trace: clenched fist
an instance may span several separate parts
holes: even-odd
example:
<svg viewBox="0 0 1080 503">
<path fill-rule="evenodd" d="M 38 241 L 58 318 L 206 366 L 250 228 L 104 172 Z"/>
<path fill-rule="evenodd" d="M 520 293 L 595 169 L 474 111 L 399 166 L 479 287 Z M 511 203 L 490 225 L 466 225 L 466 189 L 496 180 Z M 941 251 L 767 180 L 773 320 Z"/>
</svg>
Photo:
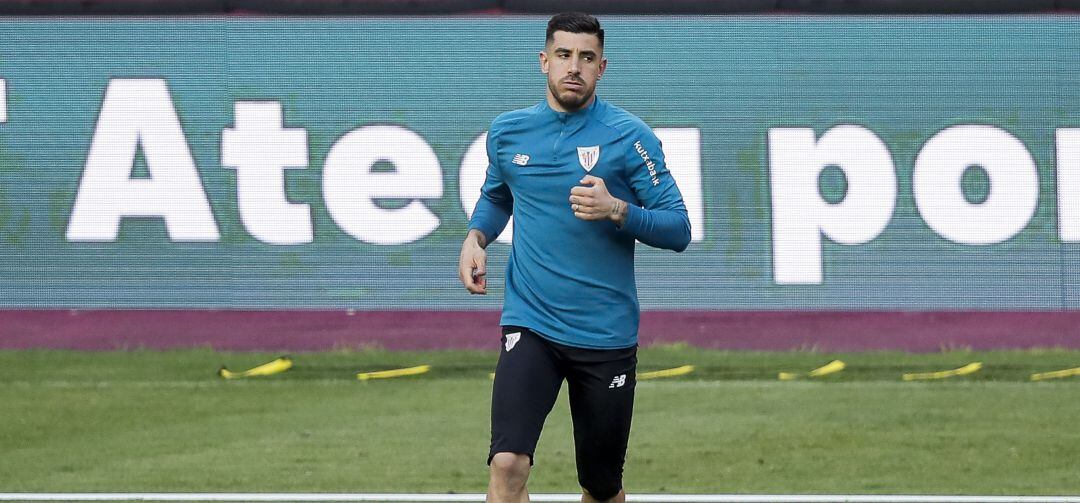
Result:
<svg viewBox="0 0 1080 503">
<path fill-rule="evenodd" d="M 625 220 L 627 210 L 626 203 L 612 196 L 608 191 L 603 178 L 587 175 L 580 181 L 581 185 L 571 189 L 569 201 L 575 216 L 583 220 L 600 220 L 609 219 L 621 226 Z"/>
<path fill-rule="evenodd" d="M 472 228 L 463 243 L 459 259 L 459 278 L 466 289 L 472 294 L 486 295 L 486 253 L 485 249 L 486 239 L 480 231 Z"/>
</svg>

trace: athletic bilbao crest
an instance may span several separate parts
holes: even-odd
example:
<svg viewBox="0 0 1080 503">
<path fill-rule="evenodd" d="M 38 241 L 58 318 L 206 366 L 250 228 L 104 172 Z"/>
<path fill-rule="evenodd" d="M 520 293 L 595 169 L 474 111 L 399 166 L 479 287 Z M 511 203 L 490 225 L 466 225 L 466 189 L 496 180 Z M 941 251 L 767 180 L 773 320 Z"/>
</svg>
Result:
<svg viewBox="0 0 1080 503">
<path fill-rule="evenodd" d="M 577 147 L 580 165 L 588 172 L 595 166 L 600 154 L 600 149 L 599 144 L 595 146 L 587 147 Z"/>
</svg>

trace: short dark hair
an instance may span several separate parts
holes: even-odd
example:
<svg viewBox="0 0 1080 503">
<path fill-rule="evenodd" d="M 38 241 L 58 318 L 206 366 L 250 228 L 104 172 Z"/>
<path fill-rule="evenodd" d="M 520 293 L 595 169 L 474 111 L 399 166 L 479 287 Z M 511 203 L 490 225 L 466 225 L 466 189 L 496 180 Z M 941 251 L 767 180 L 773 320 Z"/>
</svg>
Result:
<svg viewBox="0 0 1080 503">
<path fill-rule="evenodd" d="M 597 36 L 602 48 L 604 45 L 604 31 L 600 26 L 599 20 L 593 16 L 588 14 L 577 12 L 566 12 L 557 14 L 550 19 L 547 26 L 546 35 L 546 43 L 550 43 L 553 39 L 554 32 L 561 31 L 572 33 L 582 33 L 593 34 Z"/>
</svg>

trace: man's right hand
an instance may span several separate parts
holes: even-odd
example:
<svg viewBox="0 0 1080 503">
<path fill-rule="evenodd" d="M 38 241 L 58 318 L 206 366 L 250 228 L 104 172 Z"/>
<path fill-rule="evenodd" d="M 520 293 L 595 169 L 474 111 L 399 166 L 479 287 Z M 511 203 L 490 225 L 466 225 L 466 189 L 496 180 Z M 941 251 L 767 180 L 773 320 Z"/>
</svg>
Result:
<svg viewBox="0 0 1080 503">
<path fill-rule="evenodd" d="M 472 294 L 486 294 L 486 253 L 485 249 L 486 239 L 478 229 L 471 229 L 465 239 L 462 246 L 459 259 L 459 278 L 466 289 Z"/>
</svg>

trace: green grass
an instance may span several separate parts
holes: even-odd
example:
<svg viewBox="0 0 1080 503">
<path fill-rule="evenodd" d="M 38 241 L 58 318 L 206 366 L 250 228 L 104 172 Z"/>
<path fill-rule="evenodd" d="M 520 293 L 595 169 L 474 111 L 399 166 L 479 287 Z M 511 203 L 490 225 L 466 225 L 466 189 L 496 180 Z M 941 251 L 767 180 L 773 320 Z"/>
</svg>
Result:
<svg viewBox="0 0 1080 503">
<path fill-rule="evenodd" d="M 0 351 L 0 492 L 483 492 L 485 485 L 491 371 L 497 355 L 485 352 L 433 352 L 344 351 L 293 355 L 297 367 L 282 375 L 225 382 L 214 375 L 222 363 L 237 371 L 271 360 L 277 354 L 223 353 L 203 349 L 165 352 Z M 640 382 L 626 475 L 627 490 L 639 493 L 789 493 L 1080 494 L 1080 376 L 1051 382 L 1028 382 L 1030 373 L 1080 366 L 1080 352 L 1064 351 L 824 354 L 811 352 L 767 353 L 708 351 L 682 346 L 642 349 L 639 367 L 643 371 L 692 363 L 699 369 L 688 377 Z M 564 394 L 549 420 L 538 449 L 531 492 L 576 492 L 569 418 Z M 972 361 L 982 361 L 987 367 L 976 375 L 931 382 L 900 382 L 902 372 L 952 369 Z M 434 365 L 426 376 L 359 383 L 355 372 L 421 364 Z M 805 372 L 836 358 L 849 363 L 844 373 L 816 380 L 779 382 L 778 371 Z"/>
</svg>

